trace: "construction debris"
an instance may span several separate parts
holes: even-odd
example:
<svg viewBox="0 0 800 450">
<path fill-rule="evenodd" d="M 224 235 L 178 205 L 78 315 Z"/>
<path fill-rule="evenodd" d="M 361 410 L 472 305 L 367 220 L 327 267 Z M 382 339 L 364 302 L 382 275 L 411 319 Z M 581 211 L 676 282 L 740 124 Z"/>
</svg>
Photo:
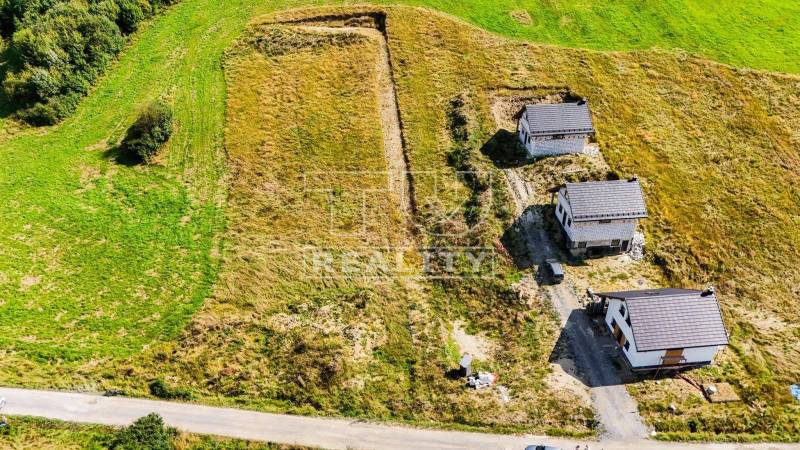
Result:
<svg viewBox="0 0 800 450">
<path fill-rule="evenodd" d="M 508 393 L 508 388 L 505 386 L 501 385 L 497 385 L 496 388 L 500 396 L 501 402 L 504 404 L 508 404 L 510 401 L 510 397 Z"/>
<path fill-rule="evenodd" d="M 497 375 L 493 373 L 485 372 L 478 372 L 475 374 L 471 375 L 467 378 L 468 386 L 472 387 L 479 390 L 485 388 L 495 385 L 497 379 Z"/>
<path fill-rule="evenodd" d="M 600 155 L 600 153 L 599 144 L 595 143 L 589 143 L 584 146 L 583 152 L 585 155 L 595 157 Z"/>
<path fill-rule="evenodd" d="M 469 353 L 464 353 L 459 363 L 460 369 L 459 367 L 460 376 L 467 376 L 471 371 L 471 366 L 473 358 Z"/>
<path fill-rule="evenodd" d="M 630 254 L 631 259 L 635 261 L 639 261 L 644 258 L 644 254 L 645 238 L 643 233 L 639 232 L 635 232 L 632 242 Z"/>
</svg>

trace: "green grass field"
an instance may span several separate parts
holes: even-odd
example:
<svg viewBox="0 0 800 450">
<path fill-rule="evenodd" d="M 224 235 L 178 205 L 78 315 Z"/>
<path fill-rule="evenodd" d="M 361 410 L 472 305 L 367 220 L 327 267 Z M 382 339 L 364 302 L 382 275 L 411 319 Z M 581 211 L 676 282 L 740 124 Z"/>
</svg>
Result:
<svg viewBox="0 0 800 450">
<path fill-rule="evenodd" d="M 696 0 L 637 1 L 633 0 L 612 1 L 558 0 L 480 0 L 462 1 L 440 0 L 411 0 L 412 4 L 435 8 L 466 19 L 486 29 L 500 34 L 537 42 L 601 50 L 622 50 L 659 48 L 666 49 L 680 49 L 733 65 L 788 72 L 800 72 L 800 59 L 792 56 L 800 53 L 800 4 L 779 0 L 726 0 L 715 2 Z M 511 16 L 512 11 L 527 11 L 532 19 L 530 24 L 522 23 Z"/>
<path fill-rule="evenodd" d="M 0 377 L 8 384 L 68 388 L 103 388 L 131 382 L 139 389 L 171 359 L 182 373 L 168 375 L 202 391 L 203 400 L 261 406 L 260 399 L 235 397 L 271 389 L 258 380 L 230 381 L 224 365 L 206 366 L 206 355 L 172 354 L 171 347 L 203 303 L 211 294 L 219 275 L 227 213 L 228 184 L 224 135 L 226 87 L 222 69 L 223 54 L 249 21 L 260 13 L 309 3 L 300 0 L 274 4 L 253 0 L 184 0 L 142 30 L 72 117 L 57 127 L 20 130 L 5 120 L 0 126 L 0 322 Z M 675 421 L 663 408 L 669 394 L 639 398 L 651 423 L 686 439 L 686 420 L 693 417 L 708 429 L 720 428 L 735 438 L 754 433 L 756 416 L 762 429 L 777 428 L 794 440 L 797 414 L 782 387 L 798 376 L 797 315 L 792 306 L 797 282 L 796 188 L 779 189 L 797 185 L 797 78 L 738 71 L 668 52 L 599 53 L 497 40 L 474 28 L 425 12 L 423 28 L 405 11 L 392 30 L 404 39 L 392 50 L 399 63 L 399 90 L 413 167 L 443 167 L 453 144 L 447 130 L 446 106 L 458 95 L 467 98 L 471 132 L 468 144 L 482 165 L 477 149 L 495 130 L 488 111 L 487 92 L 504 84 L 566 85 L 591 97 L 605 154 L 613 168 L 650 179 L 649 198 L 654 217 L 646 225 L 660 262 L 675 283 L 718 283 L 737 347 L 708 378 L 740 383 L 749 403 L 712 410 L 686 401 L 686 415 Z M 796 72 L 798 38 L 796 6 L 731 2 L 720 19 L 695 4 L 679 15 L 677 5 L 617 3 L 612 6 L 488 2 L 423 2 L 505 35 L 595 49 L 684 48 L 727 63 Z M 495 291 L 475 289 L 460 295 L 434 295 L 436 313 L 451 320 L 472 312 L 472 326 L 491 331 L 514 366 L 506 369 L 521 389 L 543 381 L 546 365 L 531 379 L 526 363 L 547 359 L 542 350 L 555 336 L 545 335 L 547 318 L 518 319 L 515 310 L 494 297 Z M 107 154 L 142 107 L 160 96 L 174 106 L 178 127 L 157 166 L 133 167 L 118 164 Z M 414 410 L 413 404 L 354 405 L 338 391 L 320 394 L 314 412 L 364 414 L 408 420 L 470 422 L 478 411 L 451 418 L 436 409 L 444 400 L 431 388 L 420 395 L 425 415 L 395 413 Z M 526 398 L 536 409 L 508 419 L 518 424 L 560 408 L 551 397 Z M 266 349 L 260 339 L 231 343 L 231 353 L 240 348 Z M 531 12 L 532 24 L 519 24 L 509 13 L 522 8 Z M 704 216 L 701 225 L 688 228 L 685 216 Z M 498 223 L 484 230 L 488 241 L 494 244 Z M 148 367 L 138 373 L 143 350 Z M 750 325 L 764 321 L 771 323 L 765 330 Z M 394 361 L 392 369 L 409 365 L 409 361 Z M 217 374 L 223 374 L 219 384 L 207 384 Z M 583 424 L 582 415 L 564 419 Z M 539 426 L 562 426 L 561 420 Z"/>
<path fill-rule="evenodd" d="M 50 360 L 90 359 L 96 355 L 123 356 L 139 351 L 151 342 L 175 335 L 209 293 L 216 274 L 217 232 L 223 225 L 220 209 L 225 189 L 218 183 L 223 173 L 222 120 L 224 113 L 224 83 L 219 66 L 221 53 L 251 14 L 242 2 L 221 6 L 209 2 L 184 2 L 144 31 L 74 116 L 57 127 L 25 131 L 3 143 L 0 153 L 0 204 L 4 205 L 0 214 L 0 310 L 6 319 L 0 327 L 0 340 L 7 349 Z M 129 167 L 115 163 L 107 154 L 143 105 L 160 96 L 176 106 L 178 130 L 165 152 L 161 166 Z"/>
</svg>

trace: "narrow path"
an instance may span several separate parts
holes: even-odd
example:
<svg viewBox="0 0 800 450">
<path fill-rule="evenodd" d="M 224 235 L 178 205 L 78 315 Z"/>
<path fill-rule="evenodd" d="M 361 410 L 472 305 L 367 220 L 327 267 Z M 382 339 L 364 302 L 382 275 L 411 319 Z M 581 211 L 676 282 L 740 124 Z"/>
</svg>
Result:
<svg viewBox="0 0 800 450">
<path fill-rule="evenodd" d="M 3 413 L 11 415 L 25 415 L 76 422 L 120 426 L 127 425 L 137 418 L 152 412 L 160 414 L 169 425 L 188 432 L 224 436 L 243 439 L 331 449 L 386 449 L 390 450 L 486 449 L 521 450 L 531 444 L 545 444 L 572 450 L 579 442 L 574 440 L 534 436 L 516 436 L 413 428 L 394 425 L 383 425 L 354 420 L 317 418 L 274 414 L 190 404 L 117 397 L 103 397 L 95 395 L 7 388 L 0 388 L 0 397 L 8 399 Z M 625 442 L 580 442 L 582 448 L 588 444 L 592 449 L 619 450 L 697 449 L 724 450 L 800 449 L 799 445 L 761 444 L 698 444 L 666 443 L 643 440 L 634 440 Z"/>
<path fill-rule="evenodd" d="M 576 366 L 585 376 L 584 382 L 588 385 L 596 415 L 603 429 L 602 440 L 607 441 L 642 439 L 649 435 L 649 431 L 638 413 L 637 403 L 630 396 L 608 354 L 615 344 L 606 336 L 596 335 L 592 328 L 592 321 L 584 311 L 579 298 L 567 282 L 559 285 L 541 287 L 549 296 L 560 318 L 563 332 L 567 337 L 575 357 Z M 505 171 L 521 219 L 518 225 L 524 228 L 522 232 L 529 255 L 537 266 L 546 259 L 558 256 L 551 238 L 546 231 L 540 209 L 525 209 L 532 188 L 512 169 Z"/>
</svg>

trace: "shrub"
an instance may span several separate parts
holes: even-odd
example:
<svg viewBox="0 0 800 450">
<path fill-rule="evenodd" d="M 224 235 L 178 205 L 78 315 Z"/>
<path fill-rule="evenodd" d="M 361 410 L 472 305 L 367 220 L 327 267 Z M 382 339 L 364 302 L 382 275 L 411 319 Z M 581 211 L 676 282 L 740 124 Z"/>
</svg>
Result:
<svg viewBox="0 0 800 450">
<path fill-rule="evenodd" d="M 109 447 L 114 450 L 170 450 L 174 448 L 172 440 L 176 433 L 174 429 L 165 426 L 162 418 L 157 413 L 152 413 L 138 419 L 131 425 L 119 431 Z"/>
<path fill-rule="evenodd" d="M 119 11 L 116 22 L 120 29 L 124 33 L 129 34 L 137 30 L 139 23 L 145 19 L 145 12 L 142 8 L 141 3 L 137 0 L 118 0 Z"/>
<path fill-rule="evenodd" d="M 149 391 L 154 396 L 163 399 L 180 399 L 187 400 L 191 398 L 191 394 L 188 390 L 177 388 L 173 388 L 169 386 L 161 379 L 153 380 L 149 385 Z"/>
<path fill-rule="evenodd" d="M 170 107 L 162 102 L 155 102 L 150 105 L 142 112 L 137 120 L 128 130 L 121 144 L 121 151 L 130 156 L 135 156 L 145 161 L 153 157 L 161 146 L 168 141 L 172 131 L 172 121 L 173 115 Z"/>
</svg>

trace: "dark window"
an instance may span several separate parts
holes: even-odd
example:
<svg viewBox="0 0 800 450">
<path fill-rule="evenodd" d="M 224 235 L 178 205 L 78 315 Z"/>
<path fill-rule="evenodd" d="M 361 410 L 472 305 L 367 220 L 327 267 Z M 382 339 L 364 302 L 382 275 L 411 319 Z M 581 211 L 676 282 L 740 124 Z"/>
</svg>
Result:
<svg viewBox="0 0 800 450">
<path fill-rule="evenodd" d="M 613 317 L 612 320 L 611 325 L 612 329 L 616 328 L 618 325 L 615 319 Z"/>
<path fill-rule="evenodd" d="M 587 246 L 587 242 L 579 242 L 578 244 L 578 248 L 586 248 Z"/>
<path fill-rule="evenodd" d="M 626 324 L 630 327 L 631 327 L 631 322 L 629 314 L 628 316 L 625 320 Z"/>
<path fill-rule="evenodd" d="M 624 345 L 624 348 L 626 351 L 629 350 L 630 346 L 630 342 L 628 341 L 626 341 Z"/>
<path fill-rule="evenodd" d="M 567 216 L 565 211 L 563 213 L 562 220 L 562 224 L 563 226 L 566 222 Z"/>
<path fill-rule="evenodd" d="M 629 241 L 627 240 L 623 240 L 622 243 L 621 247 L 626 250 L 629 248 Z"/>
<path fill-rule="evenodd" d="M 560 214 L 563 210 L 563 207 L 560 203 L 558 207 L 558 211 Z"/>
<path fill-rule="evenodd" d="M 618 239 L 614 239 L 616 240 L 612 240 L 611 245 L 612 246 L 619 246 L 620 244 L 620 240 Z"/>
<path fill-rule="evenodd" d="M 568 218 L 567 225 L 570 226 L 571 226 L 572 222 L 571 218 Z"/>
<path fill-rule="evenodd" d="M 620 310 L 619 310 L 621 317 L 625 317 L 625 305 L 624 303 L 620 305 Z"/>
</svg>

